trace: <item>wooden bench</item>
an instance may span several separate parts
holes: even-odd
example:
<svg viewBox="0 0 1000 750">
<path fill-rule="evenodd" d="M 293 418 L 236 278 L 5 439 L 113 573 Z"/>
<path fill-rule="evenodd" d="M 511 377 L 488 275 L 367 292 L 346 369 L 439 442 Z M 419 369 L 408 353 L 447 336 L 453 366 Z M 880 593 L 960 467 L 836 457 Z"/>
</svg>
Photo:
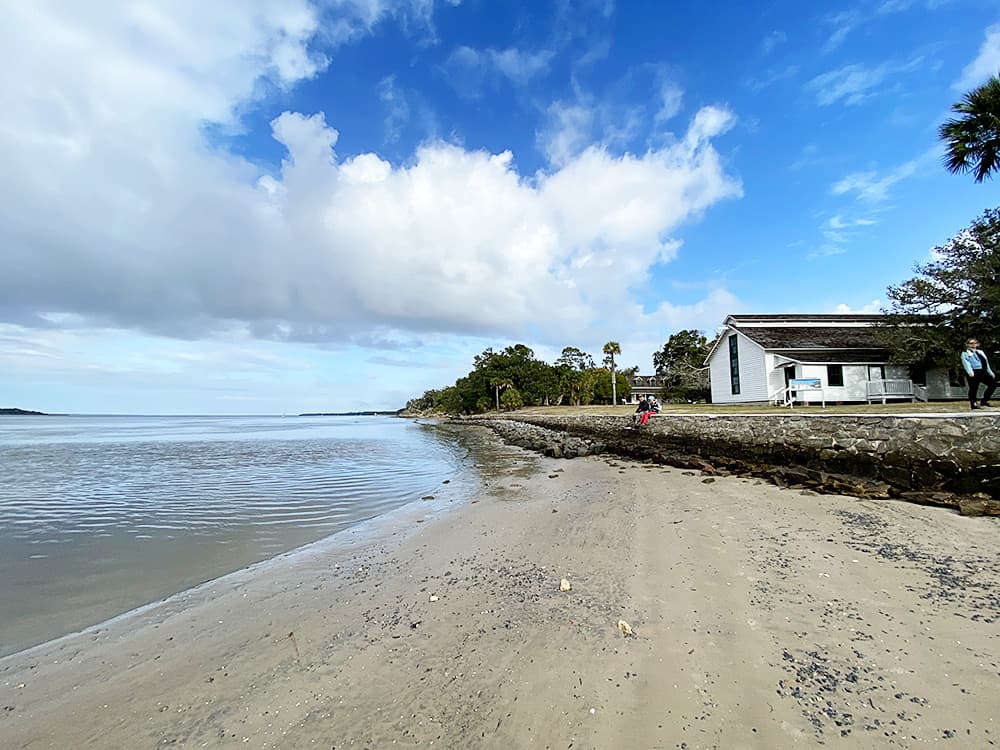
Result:
<svg viewBox="0 0 1000 750">
<path fill-rule="evenodd" d="M 911 402 L 915 400 L 915 393 L 913 384 L 911 380 L 894 379 L 890 380 L 871 380 L 866 382 L 866 396 L 868 403 L 879 401 L 884 404 L 891 399 L 907 399 Z"/>
</svg>

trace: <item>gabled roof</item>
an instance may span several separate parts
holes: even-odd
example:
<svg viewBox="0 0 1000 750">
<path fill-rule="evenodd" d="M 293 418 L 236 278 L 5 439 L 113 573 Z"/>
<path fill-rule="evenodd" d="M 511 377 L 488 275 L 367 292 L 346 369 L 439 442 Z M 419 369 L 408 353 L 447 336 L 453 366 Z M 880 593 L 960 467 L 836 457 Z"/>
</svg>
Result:
<svg viewBox="0 0 1000 750">
<path fill-rule="evenodd" d="M 887 360 L 887 351 L 880 349 L 865 350 L 861 349 L 834 349 L 816 350 L 806 349 L 800 350 L 794 349 L 790 350 L 774 351 L 775 355 L 792 362 L 800 364 L 884 364 Z"/>
<path fill-rule="evenodd" d="M 705 360 L 707 364 L 729 331 L 738 332 L 771 353 L 778 354 L 799 362 L 816 363 L 880 363 L 888 360 L 888 352 L 878 339 L 874 324 L 885 319 L 883 315 L 861 314 L 810 314 L 806 315 L 727 315 L 722 331 Z"/>
<path fill-rule="evenodd" d="M 755 327 L 737 328 L 742 334 L 767 350 L 806 349 L 876 349 L 884 351 L 876 336 L 876 329 L 866 326 L 853 326 L 847 327 L 833 326 Z"/>
<path fill-rule="evenodd" d="M 727 316 L 724 324 L 737 326 L 758 325 L 807 325 L 811 323 L 817 325 L 829 325 L 833 324 L 850 325 L 870 325 L 885 319 L 885 315 L 877 314 L 855 314 L 735 314 Z"/>
</svg>

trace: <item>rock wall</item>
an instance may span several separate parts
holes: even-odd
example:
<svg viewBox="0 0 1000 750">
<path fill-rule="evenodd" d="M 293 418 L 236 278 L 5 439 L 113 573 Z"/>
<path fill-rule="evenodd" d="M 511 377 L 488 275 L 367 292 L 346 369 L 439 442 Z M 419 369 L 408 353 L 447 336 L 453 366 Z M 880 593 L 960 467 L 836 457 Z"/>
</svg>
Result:
<svg viewBox="0 0 1000 750">
<path fill-rule="evenodd" d="M 759 476 L 784 484 L 868 497 L 894 497 L 959 508 L 964 512 L 1000 513 L 1000 415 L 924 415 L 920 416 L 862 415 L 655 415 L 646 428 L 632 428 L 630 416 L 512 416 L 506 419 L 480 418 L 511 442 L 565 458 L 595 452 L 607 452 L 702 470 L 708 473 L 732 473 Z"/>
</svg>

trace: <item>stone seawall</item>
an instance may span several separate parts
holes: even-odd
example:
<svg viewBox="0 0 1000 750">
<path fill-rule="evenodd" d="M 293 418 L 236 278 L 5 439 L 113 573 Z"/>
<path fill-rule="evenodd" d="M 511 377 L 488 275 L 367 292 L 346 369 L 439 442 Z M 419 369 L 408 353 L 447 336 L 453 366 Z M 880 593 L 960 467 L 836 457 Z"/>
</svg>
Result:
<svg viewBox="0 0 1000 750">
<path fill-rule="evenodd" d="M 855 415 L 664 415 L 653 417 L 646 428 L 634 429 L 628 416 L 512 416 L 505 418 L 473 418 L 488 424 L 510 442 L 568 457 L 596 452 L 607 452 L 715 473 L 741 474 L 765 477 L 779 483 L 867 497 L 894 497 L 958 508 L 967 513 L 1000 513 L 1000 415 L 923 415 L 919 416 Z M 539 437 L 538 428 L 563 436 L 556 441 Z"/>
</svg>

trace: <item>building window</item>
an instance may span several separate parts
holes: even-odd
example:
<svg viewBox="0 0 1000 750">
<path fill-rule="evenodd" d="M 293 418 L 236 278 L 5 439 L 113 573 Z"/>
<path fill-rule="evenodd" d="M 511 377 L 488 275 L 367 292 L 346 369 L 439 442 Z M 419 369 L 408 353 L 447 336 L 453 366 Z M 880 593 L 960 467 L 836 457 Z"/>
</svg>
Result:
<svg viewBox="0 0 1000 750">
<path fill-rule="evenodd" d="M 843 365 L 836 364 L 838 365 L 827 365 L 827 383 L 829 387 L 838 386 L 843 386 L 844 382 Z"/>
<path fill-rule="evenodd" d="M 734 396 L 740 394 L 740 385 L 739 364 L 737 336 L 734 334 L 729 337 L 730 371 L 731 369 L 731 392 Z"/>
</svg>

